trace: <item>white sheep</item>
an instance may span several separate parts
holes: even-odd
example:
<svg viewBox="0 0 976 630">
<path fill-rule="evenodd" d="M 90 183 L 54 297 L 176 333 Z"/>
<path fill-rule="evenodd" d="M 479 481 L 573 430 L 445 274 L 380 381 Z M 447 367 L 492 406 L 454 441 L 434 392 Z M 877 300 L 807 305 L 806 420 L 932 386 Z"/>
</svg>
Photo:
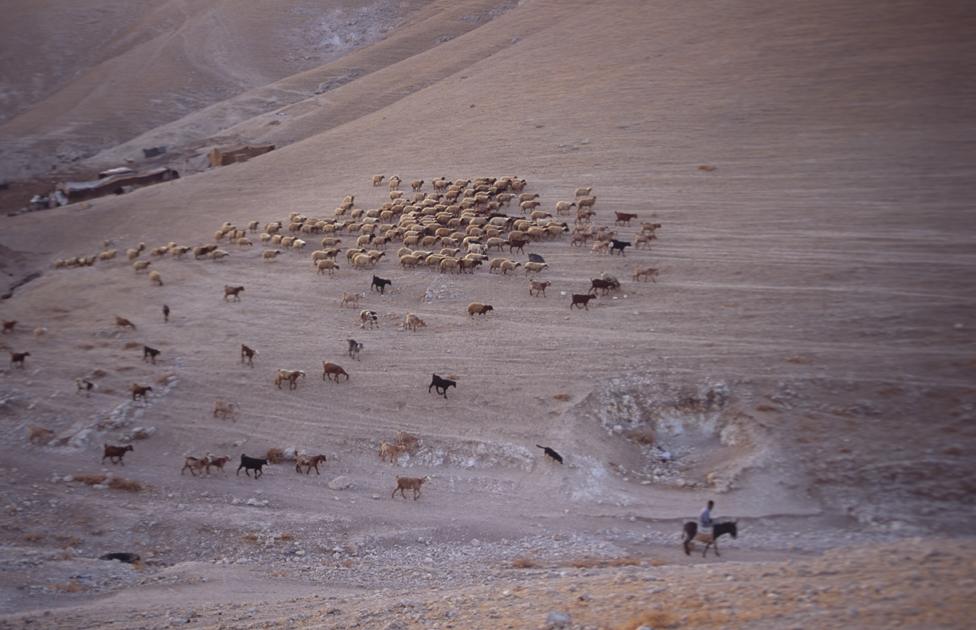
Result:
<svg viewBox="0 0 976 630">
<path fill-rule="evenodd" d="M 530 273 L 538 273 L 548 268 L 548 263 L 530 262 L 526 262 L 523 266 L 527 275 Z"/>
<path fill-rule="evenodd" d="M 330 259 L 324 259 L 316 262 L 316 266 L 319 274 L 324 274 L 327 270 L 330 276 L 334 276 L 334 270 L 341 269 L 338 265 L 334 260 Z"/>
<path fill-rule="evenodd" d="M 143 271 L 144 271 L 152 264 L 151 261 L 137 261 L 132 264 L 134 269 L 137 273 Z"/>
<path fill-rule="evenodd" d="M 161 275 L 158 271 L 154 270 L 150 272 L 148 276 L 151 283 L 155 284 L 158 286 L 163 286 L 163 283 Z"/>
</svg>

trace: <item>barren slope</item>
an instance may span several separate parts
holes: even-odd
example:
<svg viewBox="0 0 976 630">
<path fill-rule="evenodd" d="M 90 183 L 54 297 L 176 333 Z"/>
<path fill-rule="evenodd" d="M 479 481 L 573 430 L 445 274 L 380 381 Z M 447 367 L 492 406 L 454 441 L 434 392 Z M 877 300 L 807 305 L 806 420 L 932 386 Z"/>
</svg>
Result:
<svg viewBox="0 0 976 630">
<path fill-rule="evenodd" d="M 50 328 L 43 340 L 19 332 L 3 342 L 32 352 L 27 369 L 3 374 L 5 457 L 17 466 L 3 482 L 16 510 L 3 518 L 12 536 L 56 534 L 24 520 L 60 514 L 80 556 L 131 547 L 165 564 L 197 559 L 296 567 L 301 579 L 334 589 L 452 585 L 481 576 L 452 568 L 472 557 L 506 561 L 511 548 L 537 549 L 542 558 L 589 549 L 665 554 L 665 563 L 688 563 L 674 543 L 680 522 L 718 493 L 719 515 L 742 517 L 740 538 L 722 551 L 731 558 L 759 559 L 770 550 L 792 554 L 912 533 L 974 533 L 969 464 L 975 443 L 973 229 L 964 219 L 974 192 L 972 87 L 961 74 L 975 59 L 971 9 L 952 3 L 820 4 L 579 3 L 526 2 L 481 27 L 338 87 L 320 101 L 295 106 L 265 138 L 297 141 L 258 159 L 80 207 L 3 219 L 2 246 L 54 257 L 92 253 L 106 237 L 122 245 L 208 242 L 220 223 L 283 219 L 292 211 L 327 217 L 346 193 L 366 209 L 383 203 L 387 189 L 369 186 L 373 172 L 421 178 L 519 174 L 550 208 L 581 185 L 594 186 L 598 224 L 611 225 L 614 209 L 664 224 L 653 247 L 610 259 L 555 239 L 532 247 L 550 263 L 548 297 L 529 298 L 525 278 L 479 272 L 462 277 L 398 268 L 392 249 L 374 272 L 393 279 L 395 292 L 369 293 L 369 273 L 342 268 L 335 278 L 314 275 L 305 251 L 265 264 L 258 249 L 235 249 L 225 262 L 154 259 L 167 284 L 153 288 L 122 260 L 78 270 L 48 270 L 2 304 L 3 317 Z M 300 477 L 283 465 L 258 482 L 227 475 L 201 480 L 176 474 L 185 453 L 258 454 L 273 446 L 298 446 L 330 455 L 323 477 Z M 100 442 L 118 440 L 134 423 L 158 428 L 128 456 L 124 474 L 152 486 L 129 497 L 47 479 L 97 470 Z M 652 422 L 677 461 L 666 471 L 613 427 Z M 392 468 L 376 461 L 375 446 L 403 428 L 421 435 L 426 450 Z M 588 311 L 569 311 L 569 296 L 605 270 L 625 280 L 618 299 L 600 297 Z M 103 422 L 74 449 L 24 448 L 25 425 L 38 424 L 69 434 Z M 420 502 L 388 500 L 393 474 L 433 474 Z M 355 311 L 337 304 L 342 291 L 366 292 L 365 305 L 381 313 L 380 330 L 361 331 Z M 252 553 L 240 537 L 249 532 L 296 534 L 302 554 L 273 545 Z M 295 391 L 278 391 L 270 382 L 277 367 L 305 369 L 309 378 Z M 106 371 L 90 400 L 75 396 L 71 380 L 96 368 Z M 208 417 L 215 397 L 240 403 L 239 421 L 225 424 Z M 347 385 L 320 381 L 322 360 L 338 361 L 353 374 Z M 431 372 L 459 377 L 447 400 L 425 392 Z M 152 382 L 159 389 L 145 406 L 124 400 L 131 382 Z M 413 335 L 395 326 L 408 310 L 425 317 L 429 327 Z M 662 267 L 657 284 L 629 281 L 634 266 Z M 541 459 L 536 443 L 554 445 L 568 460 L 563 468 Z M 467 318 L 469 301 L 492 303 L 497 311 L 481 322 Z M 240 342 L 260 350 L 254 370 L 237 363 Z M 367 344 L 360 364 L 343 356 L 348 336 Z M 142 342 L 164 350 L 157 367 L 138 360 Z M 240 304 L 221 300 L 224 283 L 247 287 Z M 134 319 L 138 331 L 118 333 L 111 324 L 115 313 Z M 347 491 L 326 491 L 324 483 L 342 473 L 354 483 Z M 394 97 L 405 76 L 422 86 Z M 163 302 L 174 308 L 169 325 L 158 315 Z M 719 393 L 719 407 L 705 405 L 709 390 Z M 28 593 L 12 609 L 37 605 Z M 98 515 L 116 509 L 111 527 Z"/>
</svg>

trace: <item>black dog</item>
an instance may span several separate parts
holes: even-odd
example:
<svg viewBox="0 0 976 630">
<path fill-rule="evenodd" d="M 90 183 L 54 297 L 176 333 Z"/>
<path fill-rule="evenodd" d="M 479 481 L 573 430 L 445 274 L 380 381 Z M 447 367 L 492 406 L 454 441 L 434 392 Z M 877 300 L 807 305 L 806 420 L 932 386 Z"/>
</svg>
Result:
<svg viewBox="0 0 976 630">
<path fill-rule="evenodd" d="M 433 373 L 432 381 L 428 388 L 429 394 L 432 388 L 436 388 L 437 393 L 441 395 L 447 400 L 447 389 L 450 387 L 456 387 L 456 382 L 452 380 L 443 378 Z"/>
<path fill-rule="evenodd" d="M 388 279 L 384 279 L 377 276 L 373 274 L 372 280 L 371 289 L 376 290 L 382 294 L 384 294 L 385 288 L 390 285 L 392 285 L 392 281 Z"/>
<path fill-rule="evenodd" d="M 255 473 L 254 478 L 256 479 L 262 475 L 263 473 L 262 467 L 268 464 L 268 459 L 254 458 L 241 454 L 241 462 L 236 474 L 239 475 L 240 469 L 245 469 L 246 476 L 250 476 L 249 471 L 254 469 Z"/>
<path fill-rule="evenodd" d="M 551 448 L 547 446 L 542 446 L 537 444 L 536 446 L 544 451 L 544 454 L 560 464 L 563 464 L 563 459 L 561 455 Z"/>
</svg>

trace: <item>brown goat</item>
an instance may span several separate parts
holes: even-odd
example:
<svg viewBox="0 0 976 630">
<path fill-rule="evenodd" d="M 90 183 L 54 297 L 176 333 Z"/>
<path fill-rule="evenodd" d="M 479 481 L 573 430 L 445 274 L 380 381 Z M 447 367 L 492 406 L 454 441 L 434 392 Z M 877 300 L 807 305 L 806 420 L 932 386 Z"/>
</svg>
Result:
<svg viewBox="0 0 976 630">
<path fill-rule="evenodd" d="M 322 376 L 323 380 L 330 379 L 338 384 L 340 375 L 345 375 L 348 382 L 349 378 L 349 374 L 339 365 L 329 362 L 323 362 L 323 374 Z"/>
<path fill-rule="evenodd" d="M 406 498 L 405 491 L 408 489 L 413 491 L 413 497 L 415 501 L 421 495 L 421 486 L 431 478 L 427 476 L 421 478 L 403 477 L 396 476 L 397 485 L 390 497 L 394 498 L 396 493 L 399 491 L 404 499 Z"/>
<path fill-rule="evenodd" d="M 2 334 L 10 333 L 14 332 L 14 329 L 17 323 L 17 320 L 3 320 L 2 325 Z"/>
<path fill-rule="evenodd" d="M 29 352 L 24 352 L 20 353 L 10 352 L 11 358 L 11 365 L 18 366 L 21 368 L 24 368 L 24 363 L 26 358 L 32 354 Z"/>
<path fill-rule="evenodd" d="M 244 286 L 236 286 L 224 285 L 224 300 L 226 301 L 228 297 L 233 297 L 235 301 L 240 301 L 240 293 L 244 291 Z"/>
<path fill-rule="evenodd" d="M 224 469 L 224 465 L 230 461 L 230 458 L 226 456 L 216 457 L 210 456 L 207 461 L 207 473 L 209 474 L 210 467 L 214 467 L 219 468 L 222 472 Z"/>
<path fill-rule="evenodd" d="M 201 458 L 187 456 L 183 467 L 180 472 L 181 476 L 186 470 L 190 470 L 192 476 L 196 476 L 196 472 L 203 472 L 207 470 L 209 460 L 207 457 Z"/>
<path fill-rule="evenodd" d="M 265 457 L 269 463 L 274 464 L 280 464 L 285 458 L 284 451 L 279 448 L 270 448 L 267 452 Z"/>
<path fill-rule="evenodd" d="M 32 425 L 27 427 L 28 433 L 28 441 L 31 443 L 35 443 L 43 445 L 49 443 L 54 438 L 55 434 L 53 431 L 43 427 L 33 426 Z"/>
<path fill-rule="evenodd" d="M 132 399 L 134 402 L 137 398 L 142 397 L 144 401 L 147 399 L 146 394 L 154 389 L 150 386 L 144 386 L 137 384 L 133 384 L 130 388 L 132 395 Z"/>
<path fill-rule="evenodd" d="M 385 442 L 381 442 L 379 449 L 379 456 L 382 462 L 389 460 L 390 463 L 395 463 L 401 452 L 406 450 L 403 446 L 392 444 Z"/>
<path fill-rule="evenodd" d="M 249 366 L 253 368 L 253 359 L 257 352 L 251 348 L 246 345 L 242 344 L 241 347 L 241 363 L 243 364 L 246 362 Z"/>
<path fill-rule="evenodd" d="M 546 281 L 541 282 L 537 281 L 530 281 L 530 285 L 529 292 L 531 297 L 533 295 L 538 296 L 540 295 L 545 296 L 546 288 L 550 286 L 552 282 Z"/>
<path fill-rule="evenodd" d="M 636 281 L 642 279 L 656 282 L 656 278 L 659 272 L 658 268 L 648 267 L 646 268 L 636 268 L 633 274 L 633 279 Z"/>
<path fill-rule="evenodd" d="M 107 457 L 111 463 L 124 465 L 123 457 L 127 451 L 134 451 L 132 445 L 127 445 L 123 447 L 103 444 L 104 449 L 103 453 L 102 464 Z"/>
<path fill-rule="evenodd" d="M 310 474 L 310 471 L 314 468 L 317 475 L 320 475 L 318 465 L 327 461 L 326 456 L 321 454 L 312 457 L 301 455 L 296 458 L 296 472 L 300 473 L 302 472 L 301 468 L 304 467 L 306 475 Z"/>
<path fill-rule="evenodd" d="M 214 404 L 213 415 L 214 418 L 234 419 L 236 414 L 237 404 L 232 403 L 217 399 Z"/>
<path fill-rule="evenodd" d="M 136 325 L 129 320 L 123 317 L 119 316 L 115 316 L 115 322 L 117 326 L 124 328 L 128 327 L 135 331 Z"/>
</svg>

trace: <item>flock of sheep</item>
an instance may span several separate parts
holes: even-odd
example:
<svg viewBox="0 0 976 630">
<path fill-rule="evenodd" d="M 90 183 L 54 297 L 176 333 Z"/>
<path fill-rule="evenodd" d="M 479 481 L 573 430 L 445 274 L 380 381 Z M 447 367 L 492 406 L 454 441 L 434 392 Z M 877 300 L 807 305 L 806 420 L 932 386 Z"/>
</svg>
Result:
<svg viewBox="0 0 976 630">
<path fill-rule="evenodd" d="M 232 254 L 220 246 L 250 248 L 256 243 L 248 234 L 258 233 L 257 241 L 267 246 L 260 259 L 273 264 L 285 251 L 302 252 L 314 238 L 322 246 L 309 254 L 314 273 L 334 275 L 341 268 L 338 262 L 344 239 L 352 245 L 345 250 L 345 261 L 355 269 L 375 269 L 385 259 L 388 249 L 398 243 L 396 255 L 402 270 L 424 267 L 443 273 L 471 274 L 484 265 L 489 273 L 513 274 L 521 267 L 526 275 L 541 274 L 549 265 L 538 254 L 529 254 L 526 263 L 511 258 L 533 242 L 569 237 L 571 247 L 591 244 L 592 252 L 623 255 L 632 242 L 620 240 L 612 229 L 592 226 L 596 200 L 591 188 L 577 188 L 574 200 L 556 202 L 552 213 L 542 210 L 538 193 L 525 193 L 526 180 L 515 177 L 485 178 L 452 181 L 440 177 L 431 182 L 432 191 L 424 192 L 424 180 L 410 181 L 411 197 L 399 188 L 404 180 L 395 175 L 388 180 L 389 200 L 376 209 L 357 208 L 353 194 L 345 197 L 330 217 L 314 218 L 293 211 L 286 221 L 252 222 L 242 228 L 227 222 L 214 232 L 214 242 L 190 247 L 172 242 L 149 249 L 150 258 L 180 258 L 191 252 L 195 259 L 223 260 Z M 606 274 L 592 280 L 589 292 L 572 294 L 570 306 L 588 310 L 588 302 L 601 292 L 606 295 L 620 288 L 620 280 Z M 98 254 L 54 261 L 55 269 L 81 267 L 115 259 L 119 253 L 107 240 Z M 136 273 L 146 272 L 151 283 L 162 287 L 163 278 L 150 259 L 142 259 L 145 242 L 124 252 Z M 381 442 L 379 459 L 395 462 L 400 453 L 417 448 L 417 438 L 401 432 L 394 442 Z M 182 472 L 209 474 L 212 467 L 222 470 L 230 458 L 207 455 L 186 457 Z M 280 449 L 271 449 L 263 459 L 242 454 L 239 469 L 260 478 L 262 466 L 282 460 Z M 272 383 L 278 388 L 296 389 L 306 375 L 303 370 L 277 369 Z M 326 460 L 324 455 L 311 456 L 295 451 L 290 454 L 298 472 L 308 474 Z M 635 247 L 650 247 L 660 223 L 643 223 L 632 240 Z M 336 363 L 323 362 L 322 379 L 338 383 L 350 375 Z M 397 477 L 397 491 L 412 490 L 416 499 L 426 478 Z M 428 390 L 445 397 L 456 381 L 434 374 Z M 133 446 L 104 445 L 103 458 L 122 465 L 124 454 Z M 237 405 L 218 399 L 212 412 L 215 418 L 235 418 Z M 45 444 L 55 437 L 52 430 L 31 426 L 28 441 Z M 544 297 L 551 282 L 529 278 L 529 296 Z M 467 307 L 469 317 L 484 317 L 494 310 L 493 305 L 474 302 Z M 427 325 L 418 315 L 406 313 L 402 329 L 415 332 Z M 360 311 L 360 328 L 378 326 L 377 312 L 366 309 Z M 655 280 L 658 270 L 652 267 L 635 268 L 632 280 Z M 240 301 L 245 286 L 224 285 L 224 300 Z M 130 389 L 133 400 L 146 398 L 153 387 L 134 383 Z M 254 368 L 255 349 L 241 345 L 241 363 Z M 382 294 L 393 281 L 374 275 L 370 289 Z M 358 307 L 361 294 L 342 293 L 340 305 Z M 349 338 L 348 357 L 358 360 L 364 344 Z M 22 368 L 29 352 L 11 352 L 11 364 Z M 96 385 L 86 379 L 76 379 L 77 388 L 87 396 Z M 144 345 L 142 358 L 154 364 L 160 351 Z M 616 224 L 625 226 L 638 215 L 616 212 Z M 116 315 L 117 327 L 136 329 L 130 320 Z M 3 333 L 14 333 L 15 321 L 3 321 Z M 490 251 L 507 249 L 509 256 L 490 257 Z M 514 202 L 519 206 L 519 216 L 505 213 Z M 573 227 L 560 218 L 575 213 Z M 380 187 L 385 177 L 377 174 L 371 182 Z M 169 306 L 163 305 L 164 321 L 169 321 Z"/>
</svg>

